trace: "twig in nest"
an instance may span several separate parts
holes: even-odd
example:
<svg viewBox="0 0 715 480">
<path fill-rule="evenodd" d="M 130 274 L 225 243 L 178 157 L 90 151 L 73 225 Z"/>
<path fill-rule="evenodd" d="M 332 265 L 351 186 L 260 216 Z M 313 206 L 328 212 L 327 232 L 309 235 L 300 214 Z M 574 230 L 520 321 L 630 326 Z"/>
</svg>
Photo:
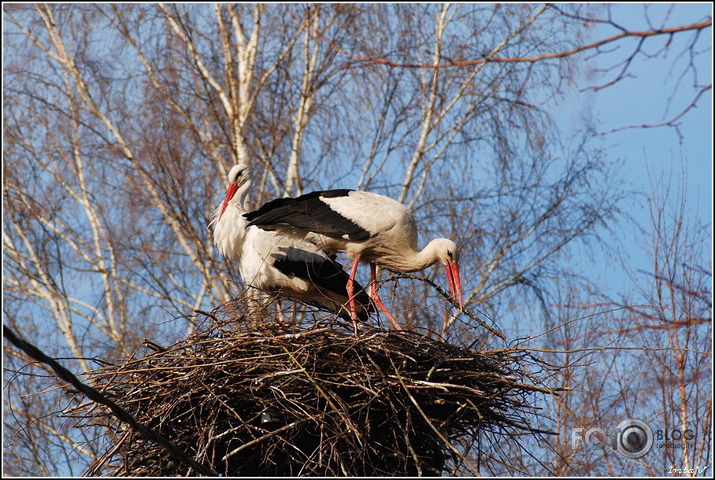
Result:
<svg viewBox="0 0 715 480">
<path fill-rule="evenodd" d="M 506 340 L 506 336 L 502 333 L 487 324 L 482 320 L 465 308 L 460 309 L 459 305 L 454 300 L 447 292 L 434 282 L 426 277 L 398 272 L 392 272 L 391 278 L 405 278 L 419 280 L 429 284 L 441 295 L 450 302 L 451 305 L 477 322 L 491 333 L 503 340 Z"/>
</svg>

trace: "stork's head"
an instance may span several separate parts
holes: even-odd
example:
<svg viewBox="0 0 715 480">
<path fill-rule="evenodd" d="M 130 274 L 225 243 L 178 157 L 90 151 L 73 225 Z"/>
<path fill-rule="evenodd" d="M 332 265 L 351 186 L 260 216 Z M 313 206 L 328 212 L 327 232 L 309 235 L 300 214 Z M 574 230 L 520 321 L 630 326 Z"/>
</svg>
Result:
<svg viewBox="0 0 715 480">
<path fill-rule="evenodd" d="M 459 254 L 456 244 L 451 240 L 443 238 L 434 240 L 439 243 L 437 250 L 439 259 L 445 266 L 448 280 L 452 296 L 458 303 L 461 309 L 463 307 L 463 303 L 460 274 L 458 262 L 459 260 Z"/>
<path fill-rule="evenodd" d="M 240 187 L 247 184 L 250 180 L 250 174 L 249 167 L 244 164 L 238 164 L 232 167 L 228 175 L 228 181 L 229 183 L 224 201 L 223 201 L 220 213 L 218 219 L 220 219 L 228 205 L 237 193 Z"/>
</svg>

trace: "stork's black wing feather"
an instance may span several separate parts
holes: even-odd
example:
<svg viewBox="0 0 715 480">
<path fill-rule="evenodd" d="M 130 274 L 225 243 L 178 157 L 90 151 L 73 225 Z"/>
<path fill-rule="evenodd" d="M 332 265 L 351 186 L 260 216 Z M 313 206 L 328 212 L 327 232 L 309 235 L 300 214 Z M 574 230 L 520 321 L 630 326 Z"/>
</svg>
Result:
<svg viewBox="0 0 715 480">
<path fill-rule="evenodd" d="M 273 253 L 274 262 L 273 266 L 288 276 L 296 276 L 312 283 L 320 288 L 348 298 L 348 293 L 346 287 L 349 276 L 338 263 L 328 259 L 321 261 L 291 260 L 288 255 Z M 369 296 L 361 285 L 355 280 L 355 301 L 363 307 L 363 311 L 358 312 L 358 318 L 363 321 L 367 321 L 367 312 L 373 312 L 374 308 Z"/>
<path fill-rule="evenodd" d="M 253 225 L 263 228 L 274 226 L 287 226 L 299 230 L 317 233 L 336 238 L 341 238 L 358 241 L 367 239 L 371 236 L 369 232 L 331 208 L 321 198 L 330 198 L 346 196 L 354 190 L 345 189 L 316 191 L 293 198 L 279 198 L 268 202 L 255 211 L 243 215 L 249 221 L 248 225 Z"/>
</svg>

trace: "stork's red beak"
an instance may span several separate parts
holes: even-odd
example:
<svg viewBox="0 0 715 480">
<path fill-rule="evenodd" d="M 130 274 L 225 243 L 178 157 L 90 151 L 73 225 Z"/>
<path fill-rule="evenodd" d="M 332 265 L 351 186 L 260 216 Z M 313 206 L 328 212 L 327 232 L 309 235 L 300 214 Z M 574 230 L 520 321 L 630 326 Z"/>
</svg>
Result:
<svg viewBox="0 0 715 480">
<path fill-rule="evenodd" d="M 447 278 L 449 283 L 452 296 L 453 299 L 458 302 L 460 309 L 463 309 L 463 303 L 462 292 L 459 268 L 458 264 L 453 262 L 448 262 L 445 267 L 447 274 Z"/>
<path fill-rule="evenodd" d="M 233 183 L 232 183 L 228 186 L 225 198 L 222 205 L 221 211 L 219 217 L 219 221 L 227 206 L 229 201 L 233 198 L 238 189 L 238 185 Z"/>
</svg>

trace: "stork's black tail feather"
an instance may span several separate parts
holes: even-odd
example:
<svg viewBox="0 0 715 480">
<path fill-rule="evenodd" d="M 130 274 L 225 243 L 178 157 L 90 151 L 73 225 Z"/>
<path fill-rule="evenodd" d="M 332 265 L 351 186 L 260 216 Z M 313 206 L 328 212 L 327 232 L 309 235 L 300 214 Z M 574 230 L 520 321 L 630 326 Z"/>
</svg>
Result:
<svg viewBox="0 0 715 480">
<path fill-rule="evenodd" d="M 340 264 L 332 260 L 328 259 L 321 261 L 292 260 L 280 254 L 274 254 L 274 266 L 286 275 L 298 277 L 310 282 L 323 291 L 331 292 L 345 299 L 344 304 L 349 301 L 347 286 L 349 275 L 345 272 Z M 369 296 L 358 282 L 354 282 L 355 288 L 355 300 L 358 307 L 356 312 L 358 319 L 364 322 L 368 320 L 369 314 L 375 312 L 375 308 Z M 343 319 L 350 320 L 350 316 L 343 310 L 337 312 Z"/>
</svg>

